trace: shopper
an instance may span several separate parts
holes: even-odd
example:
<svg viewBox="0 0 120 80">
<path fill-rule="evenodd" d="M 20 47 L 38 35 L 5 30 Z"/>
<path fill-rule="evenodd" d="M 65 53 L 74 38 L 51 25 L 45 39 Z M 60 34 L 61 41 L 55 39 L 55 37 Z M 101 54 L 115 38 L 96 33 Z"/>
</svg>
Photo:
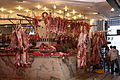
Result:
<svg viewBox="0 0 120 80">
<path fill-rule="evenodd" d="M 117 51 L 116 46 L 112 46 L 114 47 L 109 51 L 109 53 L 111 64 L 111 74 L 114 74 L 114 68 L 115 70 L 114 64 L 116 64 L 116 67 L 118 68 L 116 68 L 118 73 L 119 73 L 120 76 L 119 68 L 118 57 L 119 57 L 118 53 L 119 55 L 118 49 Z"/>
<path fill-rule="evenodd" d="M 110 72 L 110 58 L 108 54 L 109 52 L 109 47 L 107 45 L 105 48 L 105 62 L 107 66 L 107 71 Z M 111 47 L 112 49 L 112 46 Z"/>
</svg>

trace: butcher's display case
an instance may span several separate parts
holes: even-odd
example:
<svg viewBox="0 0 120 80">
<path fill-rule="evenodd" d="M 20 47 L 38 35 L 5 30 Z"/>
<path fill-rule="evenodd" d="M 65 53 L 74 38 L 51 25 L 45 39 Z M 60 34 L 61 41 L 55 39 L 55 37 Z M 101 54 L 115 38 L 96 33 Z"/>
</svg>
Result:
<svg viewBox="0 0 120 80">
<path fill-rule="evenodd" d="M 58 48 L 58 52 L 55 47 L 50 45 L 51 46 L 45 45 L 43 46 L 39 45 L 39 47 L 31 47 L 26 51 L 27 53 L 27 60 L 32 63 L 31 65 L 25 68 L 23 67 L 17 67 L 17 69 L 15 65 L 16 51 L 10 48 L 8 44 L 5 48 L 5 46 L 1 46 L 0 49 L 0 63 L 3 65 L 0 65 L 0 76 L 1 78 L 5 76 L 9 78 L 22 78 L 22 80 L 67 80 L 74 76 L 76 72 L 76 63 L 77 59 L 76 56 L 77 50 L 69 49 L 70 46 L 66 46 L 65 43 L 62 48 L 60 47 Z M 9 70 L 9 74 L 8 72 Z"/>
<path fill-rule="evenodd" d="M 48 53 L 42 53 L 36 49 L 36 50 L 31 49 L 33 50 L 31 51 L 35 51 L 31 53 L 27 53 L 28 61 L 30 61 L 32 63 L 29 67 L 25 68 L 21 67 L 16 68 L 14 64 L 15 58 L 15 54 L 17 53 L 10 53 L 8 52 L 4 53 L 0 53 L 1 57 L 0 55 L 0 63 L 3 65 L 0 65 L 0 76 L 1 78 L 5 76 L 7 78 L 16 79 L 20 78 L 18 79 L 27 80 L 54 80 L 52 79 L 57 80 L 67 80 L 74 76 L 76 72 L 76 63 L 77 59 L 76 58 L 76 54 L 74 53 L 64 53 L 60 52 Z M 9 74 L 8 72 L 9 70 Z"/>
</svg>

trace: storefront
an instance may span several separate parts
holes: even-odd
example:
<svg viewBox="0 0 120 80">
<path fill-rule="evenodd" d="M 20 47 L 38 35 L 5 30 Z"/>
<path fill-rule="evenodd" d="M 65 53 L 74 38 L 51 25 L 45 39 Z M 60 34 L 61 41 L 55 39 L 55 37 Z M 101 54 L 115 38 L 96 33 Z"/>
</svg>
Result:
<svg viewBox="0 0 120 80">
<path fill-rule="evenodd" d="M 106 18 L 108 18 L 101 9 L 102 8 L 106 7 L 108 8 L 104 9 L 106 13 L 110 11 L 107 10 L 112 8 L 111 7 L 105 0 L 97 0 L 99 1 L 93 0 L 89 1 L 75 0 L 52 0 L 54 1 L 48 0 L 44 0 L 46 1 L 40 0 L 12 0 L 14 1 L 6 0 L 1 0 L 0 3 L 1 4 L 0 9 L 0 65 L 0 78 L 2 79 L 6 78 L 10 79 L 33 80 L 68 80 L 74 77 L 78 73 L 82 71 L 93 71 L 95 66 L 100 66 L 101 62 L 101 48 L 106 48 L 107 44 L 106 36 L 105 33 L 109 31 L 105 29 L 105 24 Z"/>
</svg>

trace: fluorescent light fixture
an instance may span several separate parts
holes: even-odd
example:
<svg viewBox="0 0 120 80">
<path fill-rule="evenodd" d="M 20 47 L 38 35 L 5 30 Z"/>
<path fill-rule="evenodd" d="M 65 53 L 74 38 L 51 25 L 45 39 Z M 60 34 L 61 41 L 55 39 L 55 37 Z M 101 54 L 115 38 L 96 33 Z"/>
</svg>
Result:
<svg viewBox="0 0 120 80">
<path fill-rule="evenodd" d="M 92 14 L 99 14 L 97 12 L 93 12 Z"/>
</svg>

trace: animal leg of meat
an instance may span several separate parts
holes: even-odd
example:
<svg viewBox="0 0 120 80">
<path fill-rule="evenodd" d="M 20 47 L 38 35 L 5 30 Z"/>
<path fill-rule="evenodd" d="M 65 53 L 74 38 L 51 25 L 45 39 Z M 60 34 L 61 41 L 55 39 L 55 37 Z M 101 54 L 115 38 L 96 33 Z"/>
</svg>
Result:
<svg viewBox="0 0 120 80">
<path fill-rule="evenodd" d="M 15 65 L 17 67 L 21 66 L 20 65 L 20 57 L 21 59 L 20 54 L 18 51 L 16 54 Z"/>
<path fill-rule="evenodd" d="M 27 61 L 27 56 L 26 52 L 23 52 L 21 55 L 21 66 L 23 67 L 27 67 L 32 63 L 28 62 Z"/>
<path fill-rule="evenodd" d="M 83 46 L 80 56 L 80 67 L 84 67 L 86 63 L 86 59 L 85 61 L 86 57 L 85 59 L 86 55 L 85 56 L 86 52 Z"/>
<path fill-rule="evenodd" d="M 77 67 L 80 68 L 80 50 L 78 51 L 77 62 Z"/>
</svg>

